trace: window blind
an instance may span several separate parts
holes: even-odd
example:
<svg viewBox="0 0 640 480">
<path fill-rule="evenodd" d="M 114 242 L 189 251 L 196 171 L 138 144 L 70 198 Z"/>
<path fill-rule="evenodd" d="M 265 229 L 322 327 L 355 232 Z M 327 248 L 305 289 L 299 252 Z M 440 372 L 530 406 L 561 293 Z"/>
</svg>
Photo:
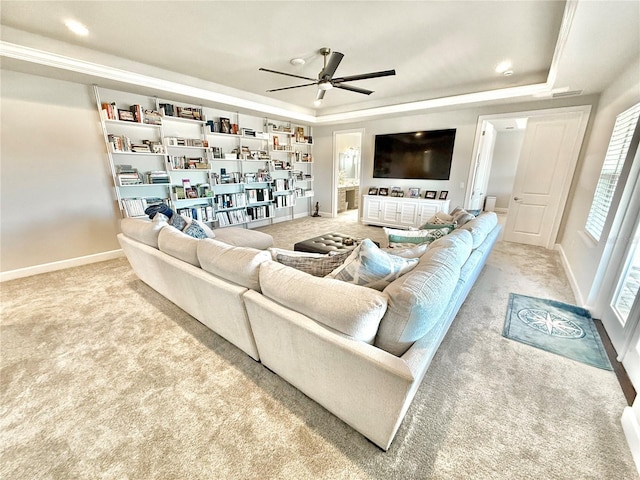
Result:
<svg viewBox="0 0 640 480">
<path fill-rule="evenodd" d="M 613 131 L 599 178 L 588 217 L 584 228 L 596 241 L 600 240 L 611 205 L 613 197 L 631 142 L 640 114 L 640 102 L 617 116 Z"/>
</svg>

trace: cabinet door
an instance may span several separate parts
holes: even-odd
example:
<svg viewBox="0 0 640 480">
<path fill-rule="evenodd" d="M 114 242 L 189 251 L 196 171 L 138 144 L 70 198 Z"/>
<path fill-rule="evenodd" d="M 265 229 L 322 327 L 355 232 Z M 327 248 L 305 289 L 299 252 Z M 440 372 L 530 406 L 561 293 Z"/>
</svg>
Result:
<svg viewBox="0 0 640 480">
<path fill-rule="evenodd" d="M 397 222 L 400 226 L 404 227 L 408 227 L 417 226 L 418 202 L 398 202 L 398 211 Z"/>
<path fill-rule="evenodd" d="M 383 200 L 366 196 L 365 199 L 363 213 L 363 223 L 371 223 L 375 224 L 380 222 L 382 218 L 382 208 Z"/>
<path fill-rule="evenodd" d="M 381 215 L 381 221 L 385 224 L 395 225 L 398 223 L 399 207 L 399 202 L 394 200 L 386 199 L 388 200 L 383 201 Z"/>
<path fill-rule="evenodd" d="M 419 208 L 418 216 L 418 220 L 419 226 L 423 225 L 440 210 L 439 205 L 434 203 L 435 204 L 421 204 Z"/>
</svg>

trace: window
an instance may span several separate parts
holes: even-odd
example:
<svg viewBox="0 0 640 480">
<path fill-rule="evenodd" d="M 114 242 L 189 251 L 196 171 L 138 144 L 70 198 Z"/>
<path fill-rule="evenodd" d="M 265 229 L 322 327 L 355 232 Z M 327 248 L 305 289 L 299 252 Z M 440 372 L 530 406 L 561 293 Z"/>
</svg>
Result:
<svg viewBox="0 0 640 480">
<path fill-rule="evenodd" d="M 617 116 L 607 151 L 595 192 L 594 197 L 586 223 L 585 229 L 596 241 L 600 240 L 618 181 L 637 125 L 640 114 L 640 102 Z"/>
</svg>

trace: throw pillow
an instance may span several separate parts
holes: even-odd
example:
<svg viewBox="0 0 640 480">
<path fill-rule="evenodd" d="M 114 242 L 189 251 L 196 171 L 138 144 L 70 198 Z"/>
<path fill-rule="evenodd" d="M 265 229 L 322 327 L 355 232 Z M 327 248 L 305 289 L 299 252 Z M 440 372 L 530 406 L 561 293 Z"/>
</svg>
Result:
<svg viewBox="0 0 640 480">
<path fill-rule="evenodd" d="M 167 217 L 171 217 L 173 214 L 173 212 L 168 205 L 164 203 L 160 203 L 160 204 L 148 206 L 145 210 L 144 213 L 148 215 L 152 220 L 157 213 L 161 213 Z"/>
<path fill-rule="evenodd" d="M 188 223 L 182 216 L 177 214 L 173 214 L 170 218 L 169 220 L 169 224 L 181 231 L 183 231 L 187 225 Z"/>
<path fill-rule="evenodd" d="M 439 228 L 415 230 L 402 230 L 383 227 L 384 232 L 387 236 L 389 247 L 395 248 L 398 247 L 403 248 L 415 246 L 417 244 L 431 243 L 431 242 L 448 234 L 450 231 L 449 227 L 445 227 Z"/>
<path fill-rule="evenodd" d="M 328 275 L 327 277 L 382 291 L 390 283 L 415 267 L 418 263 L 418 259 L 408 259 L 389 254 L 381 250 L 369 239 L 364 239 L 352 252 L 342 265 Z"/>
<path fill-rule="evenodd" d="M 431 223 L 427 222 L 419 228 L 422 230 L 447 229 L 449 234 L 450 233 L 456 228 L 456 224 L 454 223 L 448 223 L 450 224 L 442 223 Z"/>
<path fill-rule="evenodd" d="M 453 216 L 445 213 L 443 212 L 438 212 L 432 216 L 427 222 L 427 223 L 438 224 L 453 224 L 454 222 Z"/>
<path fill-rule="evenodd" d="M 458 228 L 462 226 L 469 221 L 474 219 L 476 217 L 467 211 L 457 206 L 451 213 L 454 221 L 457 225 Z"/>
<path fill-rule="evenodd" d="M 182 232 L 194 238 L 203 239 L 209 238 L 208 237 L 205 231 L 199 224 L 194 221 L 189 224 Z"/>
<path fill-rule="evenodd" d="M 351 253 L 351 250 L 331 252 L 327 254 L 322 254 L 292 251 L 276 248 L 269 248 L 273 259 L 278 262 L 317 277 L 324 277 L 340 266 Z"/>
<path fill-rule="evenodd" d="M 401 247 L 393 247 L 383 248 L 382 250 L 390 254 L 405 258 L 419 258 L 426 252 L 430 245 L 429 243 L 424 243 L 416 246 L 400 248 Z"/>
</svg>

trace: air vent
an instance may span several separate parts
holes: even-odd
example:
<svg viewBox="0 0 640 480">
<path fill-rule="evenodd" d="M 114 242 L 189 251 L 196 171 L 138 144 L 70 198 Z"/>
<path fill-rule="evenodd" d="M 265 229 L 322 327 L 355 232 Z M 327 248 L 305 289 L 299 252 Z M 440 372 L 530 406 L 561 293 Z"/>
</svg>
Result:
<svg viewBox="0 0 640 480">
<path fill-rule="evenodd" d="M 555 92 L 552 94 L 552 98 L 557 98 L 575 96 L 581 95 L 583 92 L 583 90 L 572 90 L 574 91 Z"/>
</svg>

